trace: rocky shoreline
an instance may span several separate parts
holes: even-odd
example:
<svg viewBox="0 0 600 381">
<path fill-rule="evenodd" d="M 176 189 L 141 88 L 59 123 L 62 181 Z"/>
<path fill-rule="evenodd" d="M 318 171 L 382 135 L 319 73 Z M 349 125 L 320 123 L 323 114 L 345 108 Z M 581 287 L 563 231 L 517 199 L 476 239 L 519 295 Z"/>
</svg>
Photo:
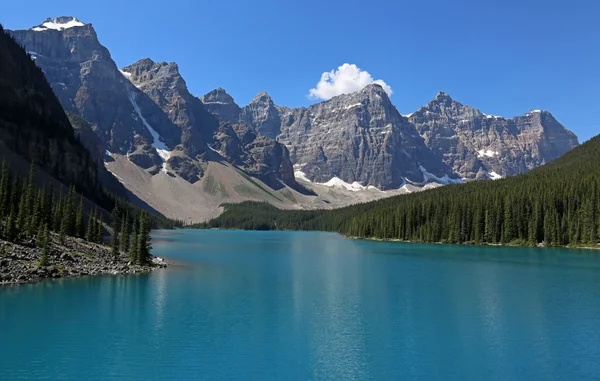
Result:
<svg viewBox="0 0 600 381">
<path fill-rule="evenodd" d="M 42 254 L 42 250 L 35 246 L 34 242 L 24 242 L 17 244 L 0 240 L 0 285 L 35 282 L 52 278 L 61 278 L 108 274 L 112 275 L 125 274 L 136 274 L 149 272 L 154 270 L 167 267 L 166 261 L 158 257 L 151 257 L 148 265 L 142 266 L 131 262 L 125 253 L 121 253 L 115 262 L 110 247 L 89 242 L 79 238 L 64 237 L 62 243 L 56 233 L 50 233 L 51 248 L 48 258 L 49 266 L 40 266 L 40 261 Z"/>
</svg>

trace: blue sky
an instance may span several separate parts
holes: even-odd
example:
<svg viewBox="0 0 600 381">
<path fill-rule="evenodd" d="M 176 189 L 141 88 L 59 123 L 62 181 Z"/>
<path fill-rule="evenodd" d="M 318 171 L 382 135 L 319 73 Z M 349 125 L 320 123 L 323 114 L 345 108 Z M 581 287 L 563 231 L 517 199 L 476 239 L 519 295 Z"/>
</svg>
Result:
<svg viewBox="0 0 600 381">
<path fill-rule="evenodd" d="M 0 20 L 8 29 L 20 29 L 39 24 L 47 17 L 72 15 L 95 26 L 101 42 L 108 47 L 120 68 L 147 56 L 157 61 L 176 61 L 192 92 L 199 96 L 219 86 L 225 88 L 240 105 L 245 105 L 260 91 L 266 90 L 279 105 L 304 106 L 317 101 L 308 97 L 309 91 L 317 85 L 323 72 L 334 70 L 345 63 L 353 64 L 391 87 L 393 102 L 402 113 L 409 113 L 426 103 L 441 89 L 456 99 L 490 114 L 509 116 L 520 115 L 531 109 L 550 110 L 557 119 L 584 141 L 600 132 L 600 24 L 598 20 L 600 5 L 594 0 L 546 1 L 521 0 L 489 1 L 335 1 L 319 0 L 288 1 L 274 0 L 250 1 L 186 1 L 182 0 L 134 2 L 106 0 L 100 2 L 29 0 L 25 8 L 18 2 L 3 4 Z"/>
</svg>

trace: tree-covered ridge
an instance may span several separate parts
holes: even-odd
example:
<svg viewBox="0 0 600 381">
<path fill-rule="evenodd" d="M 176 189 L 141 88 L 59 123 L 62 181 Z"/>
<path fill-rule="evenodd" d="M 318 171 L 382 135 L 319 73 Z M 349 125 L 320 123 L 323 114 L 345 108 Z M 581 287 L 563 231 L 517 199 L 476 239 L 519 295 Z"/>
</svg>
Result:
<svg viewBox="0 0 600 381">
<path fill-rule="evenodd" d="M 251 229 L 271 229 L 336 231 L 348 236 L 421 242 L 543 245 L 593 245 L 598 243 L 598 233 L 600 226 L 600 137 L 596 137 L 556 160 L 526 174 L 495 181 L 472 182 L 459 185 L 451 185 L 422 192 L 390 198 L 330 211 L 281 211 L 263 204 L 251 203 L 228 205 L 222 215 L 206 224 L 207 227 Z"/>
<path fill-rule="evenodd" d="M 75 185 L 68 188 L 61 186 L 59 190 L 54 190 L 54 183 L 50 182 L 48 186 L 37 187 L 35 180 L 35 168 L 32 164 L 28 179 L 22 179 L 11 171 L 9 164 L 4 160 L 0 174 L 0 238 L 13 243 L 32 244 L 38 246 L 47 254 L 48 231 L 56 232 L 62 241 L 65 236 L 75 237 L 99 244 L 104 244 L 105 233 L 111 234 L 111 245 L 116 260 L 121 253 L 127 253 L 131 261 L 143 265 L 148 262 L 151 247 L 150 233 L 151 227 L 164 228 L 172 228 L 180 224 L 160 216 L 154 216 L 134 206 L 123 200 L 110 198 L 113 208 L 110 217 L 105 216 L 105 212 L 84 199 L 84 197 L 76 192 Z M 47 255 L 43 255 L 41 265 L 48 265 Z M 69 190 L 63 193 L 63 188 Z"/>
</svg>

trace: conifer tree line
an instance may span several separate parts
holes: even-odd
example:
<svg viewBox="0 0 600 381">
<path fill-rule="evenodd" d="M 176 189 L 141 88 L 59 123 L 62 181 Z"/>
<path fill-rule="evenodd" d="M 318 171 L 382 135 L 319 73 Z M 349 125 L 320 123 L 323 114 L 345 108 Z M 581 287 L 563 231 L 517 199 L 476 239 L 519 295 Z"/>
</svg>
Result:
<svg viewBox="0 0 600 381">
<path fill-rule="evenodd" d="M 98 208 L 90 209 L 86 220 L 86 210 L 83 196 L 76 193 L 75 186 L 70 186 L 68 192 L 63 193 L 62 186 L 56 196 L 52 181 L 48 186 L 37 187 L 35 180 L 35 165 L 31 165 L 29 175 L 25 180 L 12 171 L 7 161 L 3 161 L 0 176 L 0 238 L 12 242 L 32 242 L 42 249 L 42 264 L 48 264 L 49 244 L 49 232 L 55 232 L 62 242 L 66 236 L 80 238 L 103 245 L 105 232 L 110 233 L 114 259 L 118 259 L 120 255 L 127 256 L 135 263 L 146 264 L 150 256 L 151 244 L 150 234 L 153 216 L 121 200 L 116 200 L 110 219 L 106 219 Z M 113 229 L 106 229 L 109 225 Z"/>
<path fill-rule="evenodd" d="M 596 246 L 600 241 L 600 137 L 596 137 L 554 161 L 525 174 L 496 181 L 481 181 L 458 185 L 450 185 L 426 191 L 384 199 L 373 202 L 327 211 L 282 211 L 263 203 L 247 203 L 225 206 L 225 212 L 217 218 L 199 227 L 271 230 L 311 230 L 334 231 L 353 237 L 388 239 L 417 242 L 535 245 L 556 246 Z"/>
</svg>

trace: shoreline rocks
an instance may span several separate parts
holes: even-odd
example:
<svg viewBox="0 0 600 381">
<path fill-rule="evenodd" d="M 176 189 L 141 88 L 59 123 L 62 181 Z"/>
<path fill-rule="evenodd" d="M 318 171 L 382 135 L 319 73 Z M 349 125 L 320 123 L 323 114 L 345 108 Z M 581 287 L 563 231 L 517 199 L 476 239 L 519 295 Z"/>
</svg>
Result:
<svg viewBox="0 0 600 381">
<path fill-rule="evenodd" d="M 146 273 L 158 269 L 167 267 L 167 263 L 163 258 L 151 257 L 148 265 L 142 266 L 131 262 L 125 253 L 121 253 L 115 262 L 111 249 L 107 246 L 92 243 L 79 238 L 64 237 L 62 243 L 56 233 L 50 233 L 51 245 L 47 266 L 40 266 L 42 250 L 34 245 L 33 241 L 29 242 L 14 243 L 0 240 L 0 285 L 37 282 L 46 279 L 51 279 L 86 276 L 91 275 L 118 275 Z"/>
</svg>

